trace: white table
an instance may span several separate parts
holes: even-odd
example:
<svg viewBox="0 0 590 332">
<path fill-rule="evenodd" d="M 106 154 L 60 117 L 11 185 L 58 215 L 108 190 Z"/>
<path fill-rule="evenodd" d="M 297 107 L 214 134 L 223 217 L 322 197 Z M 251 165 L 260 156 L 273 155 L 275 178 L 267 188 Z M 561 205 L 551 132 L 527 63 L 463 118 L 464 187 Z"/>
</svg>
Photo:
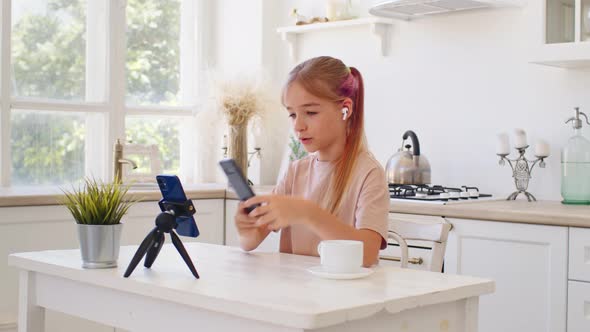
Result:
<svg viewBox="0 0 590 332">
<path fill-rule="evenodd" d="M 199 280 L 194 279 L 172 245 L 165 245 L 151 269 L 145 269 L 141 262 L 129 279 L 121 277 L 136 249 L 135 245 L 121 248 L 118 269 L 82 270 L 79 250 L 48 251 L 14 254 L 8 257 L 9 264 L 20 268 L 19 332 L 43 330 L 45 308 L 132 331 L 310 331 L 477 331 L 478 296 L 494 291 L 494 282 L 489 280 L 390 267 L 378 267 L 370 277 L 354 280 L 329 280 L 316 277 L 307 272 L 306 268 L 319 264 L 319 258 L 277 253 L 245 253 L 238 248 L 190 242 L 186 246 L 201 276 Z"/>
</svg>

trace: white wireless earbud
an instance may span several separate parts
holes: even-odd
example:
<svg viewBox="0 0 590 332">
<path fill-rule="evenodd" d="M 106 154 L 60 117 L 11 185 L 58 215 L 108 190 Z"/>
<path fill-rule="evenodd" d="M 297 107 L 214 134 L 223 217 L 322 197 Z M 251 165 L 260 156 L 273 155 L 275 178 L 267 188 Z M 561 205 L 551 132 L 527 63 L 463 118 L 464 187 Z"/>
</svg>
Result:
<svg viewBox="0 0 590 332">
<path fill-rule="evenodd" d="M 346 118 L 348 113 L 348 109 L 347 107 L 343 107 L 341 111 L 343 115 L 342 120 L 346 120 Z"/>
</svg>

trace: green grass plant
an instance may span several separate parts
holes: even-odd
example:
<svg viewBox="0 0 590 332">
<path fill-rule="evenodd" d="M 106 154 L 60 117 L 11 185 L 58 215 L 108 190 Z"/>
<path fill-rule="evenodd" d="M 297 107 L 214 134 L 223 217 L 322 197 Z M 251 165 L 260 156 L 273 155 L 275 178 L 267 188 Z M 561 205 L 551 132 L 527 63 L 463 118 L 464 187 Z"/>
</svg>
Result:
<svg viewBox="0 0 590 332">
<path fill-rule="evenodd" d="M 127 212 L 130 207 L 139 200 L 125 197 L 130 187 L 119 183 L 104 183 L 92 178 L 85 178 L 84 183 L 75 188 L 73 187 L 71 191 L 62 190 L 65 196 L 63 200 L 63 203 L 71 213 L 77 224 L 98 225 L 112 225 L 119 224 L 121 219 Z"/>
</svg>

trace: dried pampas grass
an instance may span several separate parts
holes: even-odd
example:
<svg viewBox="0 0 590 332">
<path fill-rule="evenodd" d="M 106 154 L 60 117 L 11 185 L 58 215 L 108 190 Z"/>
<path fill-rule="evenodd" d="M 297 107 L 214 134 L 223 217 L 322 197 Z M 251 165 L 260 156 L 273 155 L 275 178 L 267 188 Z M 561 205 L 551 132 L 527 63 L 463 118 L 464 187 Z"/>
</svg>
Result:
<svg viewBox="0 0 590 332">
<path fill-rule="evenodd" d="M 264 76 L 261 72 L 255 75 L 243 76 L 235 76 L 229 80 L 227 78 L 214 82 L 216 106 L 224 116 L 228 125 L 228 156 L 236 161 L 236 162 L 246 177 L 248 166 L 247 162 L 248 152 L 248 127 L 250 120 L 255 119 L 259 120 L 262 118 L 268 103 L 268 97 L 264 87 Z"/>
<path fill-rule="evenodd" d="M 223 82 L 218 85 L 217 100 L 218 106 L 223 113 L 227 120 L 228 125 L 234 126 L 247 124 L 249 120 L 256 116 L 260 116 L 265 104 L 265 95 L 259 84 L 255 81 L 244 79 L 235 79 L 237 80 Z"/>
</svg>

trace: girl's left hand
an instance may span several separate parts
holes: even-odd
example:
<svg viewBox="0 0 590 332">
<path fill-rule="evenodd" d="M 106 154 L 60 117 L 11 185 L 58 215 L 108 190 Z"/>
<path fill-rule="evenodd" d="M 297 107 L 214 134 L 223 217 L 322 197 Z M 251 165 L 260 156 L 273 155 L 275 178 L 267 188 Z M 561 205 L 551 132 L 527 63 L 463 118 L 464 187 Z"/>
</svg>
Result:
<svg viewBox="0 0 590 332">
<path fill-rule="evenodd" d="M 310 201 L 290 196 L 272 195 L 256 196 L 246 201 L 243 205 L 248 206 L 256 204 L 263 204 L 255 209 L 248 216 L 257 218 L 256 225 L 261 226 L 265 225 L 270 230 L 275 231 L 293 224 L 299 224 L 304 223 L 309 220 L 308 216 L 313 207 L 313 203 Z"/>
</svg>

